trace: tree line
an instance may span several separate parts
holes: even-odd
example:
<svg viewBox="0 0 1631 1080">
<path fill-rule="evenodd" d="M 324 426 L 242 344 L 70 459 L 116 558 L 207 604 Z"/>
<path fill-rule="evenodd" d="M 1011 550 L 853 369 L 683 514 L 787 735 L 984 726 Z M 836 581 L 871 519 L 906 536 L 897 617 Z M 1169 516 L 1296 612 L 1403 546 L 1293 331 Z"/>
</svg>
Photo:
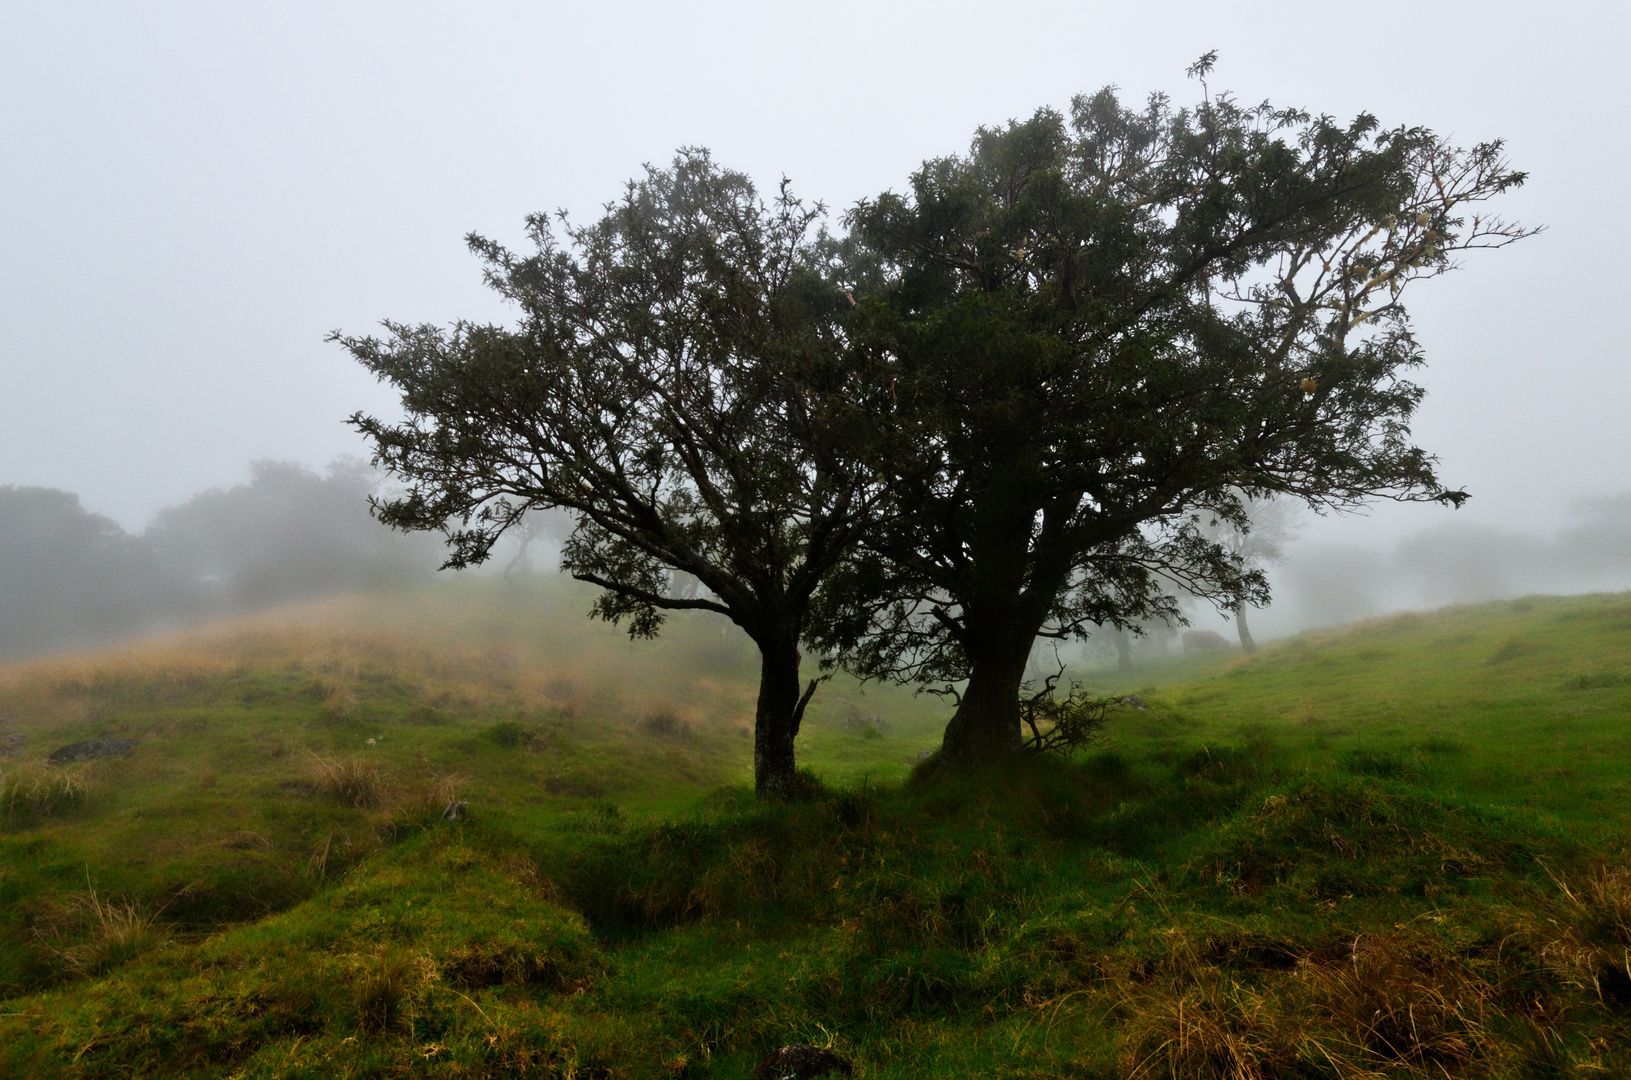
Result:
<svg viewBox="0 0 1631 1080">
<path fill-rule="evenodd" d="M 968 151 L 925 162 L 906 183 L 833 217 L 783 184 L 767 196 L 701 149 L 682 150 L 667 169 L 649 167 L 591 224 L 541 214 L 528 218 L 529 252 L 470 235 L 488 283 L 515 308 L 511 325 L 385 323 L 383 336 L 333 336 L 363 365 L 400 392 L 405 420 L 352 417 L 402 492 L 374 502 L 378 519 L 399 529 L 444 531 L 452 568 L 485 561 L 498 538 L 541 509 L 572 516 L 562 568 L 603 589 L 593 614 L 653 636 L 671 609 L 710 609 L 739 624 L 762 654 L 754 760 L 759 794 L 782 797 L 797 787 L 794 744 L 816 681 L 804 682 L 806 652 L 863 677 L 915 683 L 954 700 L 940 760 L 976 768 L 1009 759 L 1024 745 L 1025 669 L 1035 643 L 1179 618 L 1178 596 L 1203 597 L 1232 612 L 1267 601 L 1266 579 L 1225 536 L 1249 534 L 1248 501 L 1275 497 L 1326 511 L 1380 498 L 1460 504 L 1468 494 L 1440 482 L 1434 458 L 1411 441 L 1409 422 L 1424 393 L 1408 376 L 1424 362 L 1401 299 L 1409 284 L 1447 273 L 1468 250 L 1502 247 L 1532 232 L 1490 213 L 1487 202 L 1522 183 L 1496 142 L 1460 148 L 1429 131 L 1239 102 L 1205 87 L 1213 56 L 1192 67 L 1202 98 L 1183 109 L 1161 94 L 1134 108 L 1109 89 L 975 135 Z"/>
<path fill-rule="evenodd" d="M 340 460 L 321 474 L 291 463 L 258 462 L 246 484 L 208 491 L 159 512 L 144 532 L 129 534 L 111 519 L 86 511 L 73 493 L 41 487 L 0 487 L 0 656 L 19 657 L 75 647 L 155 628 L 341 591 L 427 571 L 436 564 L 435 543 L 429 537 L 393 535 L 380 529 L 369 517 L 367 500 L 379 483 L 378 473 L 361 460 Z"/>
</svg>

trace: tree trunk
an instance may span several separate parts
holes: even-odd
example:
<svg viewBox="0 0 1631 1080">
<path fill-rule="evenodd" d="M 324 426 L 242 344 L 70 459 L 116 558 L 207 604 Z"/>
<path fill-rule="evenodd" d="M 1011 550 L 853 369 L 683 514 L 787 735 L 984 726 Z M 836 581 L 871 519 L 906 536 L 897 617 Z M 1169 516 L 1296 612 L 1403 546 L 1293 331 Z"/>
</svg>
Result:
<svg viewBox="0 0 1631 1080">
<path fill-rule="evenodd" d="M 956 710 L 945 730 L 941 753 L 948 761 L 983 767 L 1009 759 L 1020 751 L 1022 744 L 1022 721 L 1019 696 L 1035 634 L 1035 627 L 1028 632 L 1017 630 L 997 638 L 982 648 L 965 647 L 970 663 L 970 677 Z"/>
<path fill-rule="evenodd" d="M 1115 639 L 1115 643 L 1118 655 L 1118 669 L 1123 672 L 1129 672 L 1133 669 L 1131 644 L 1127 630 L 1117 629 Z"/>
<path fill-rule="evenodd" d="M 759 643 L 762 659 L 760 684 L 755 719 L 755 794 L 762 799 L 784 799 L 796 792 L 794 744 L 804 708 L 815 687 L 813 682 L 802 698 L 800 687 L 800 655 L 796 642 Z"/>
<path fill-rule="evenodd" d="M 1244 604 L 1235 610 L 1234 616 L 1240 645 L 1244 653 L 1249 654 L 1256 652 L 1256 646 L 1249 629 L 1247 622 Z"/>
</svg>

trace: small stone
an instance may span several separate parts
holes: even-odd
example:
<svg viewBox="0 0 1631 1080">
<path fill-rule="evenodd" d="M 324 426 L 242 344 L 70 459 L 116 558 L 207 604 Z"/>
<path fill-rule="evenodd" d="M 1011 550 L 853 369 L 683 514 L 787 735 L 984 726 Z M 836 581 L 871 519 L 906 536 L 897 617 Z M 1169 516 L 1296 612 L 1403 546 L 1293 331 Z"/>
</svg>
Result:
<svg viewBox="0 0 1631 1080">
<path fill-rule="evenodd" d="M 59 766 L 78 762 L 126 756 L 133 752 L 138 743 L 134 739 L 107 738 L 85 740 L 62 747 L 52 752 L 47 759 L 49 764 Z"/>
</svg>

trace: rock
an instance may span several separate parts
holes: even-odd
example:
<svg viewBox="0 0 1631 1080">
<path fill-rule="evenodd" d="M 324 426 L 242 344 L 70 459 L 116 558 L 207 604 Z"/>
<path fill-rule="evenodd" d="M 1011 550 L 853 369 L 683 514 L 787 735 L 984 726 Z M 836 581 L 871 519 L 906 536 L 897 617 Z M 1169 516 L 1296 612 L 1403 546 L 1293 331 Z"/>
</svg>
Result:
<svg viewBox="0 0 1631 1080">
<path fill-rule="evenodd" d="M 1220 634 L 1214 631 L 1207 630 L 1185 631 L 1182 636 L 1183 650 L 1185 654 L 1198 651 L 1210 651 L 1227 650 L 1235 647 Z"/>
<path fill-rule="evenodd" d="M 1149 706 L 1145 703 L 1139 695 L 1134 694 L 1123 696 L 1117 699 L 1117 704 L 1134 709 L 1144 710 L 1148 710 Z"/>
<path fill-rule="evenodd" d="M 889 726 L 885 720 L 875 713 L 863 714 L 855 703 L 846 698 L 835 698 L 828 710 L 827 722 L 840 730 L 865 737 L 873 737 L 888 733 Z"/>
<path fill-rule="evenodd" d="M 455 800 L 450 802 L 442 814 L 443 820 L 450 822 L 457 822 L 465 819 L 467 808 L 467 802 L 463 800 Z"/>
<path fill-rule="evenodd" d="M 135 739 L 105 738 L 84 740 L 60 748 L 52 752 L 47 759 L 49 764 L 59 766 L 78 762 L 126 756 L 132 753 L 138 744 Z"/>
<path fill-rule="evenodd" d="M 916 761 L 920 762 L 926 760 L 934 755 L 936 751 L 932 749 L 927 749 L 917 752 Z"/>
<path fill-rule="evenodd" d="M 848 1078 L 853 1074 L 853 1062 L 831 1051 L 804 1044 L 796 1044 L 783 1047 L 766 1056 L 755 1069 L 754 1076 L 760 1080 L 808 1080 L 837 1072 Z"/>
</svg>

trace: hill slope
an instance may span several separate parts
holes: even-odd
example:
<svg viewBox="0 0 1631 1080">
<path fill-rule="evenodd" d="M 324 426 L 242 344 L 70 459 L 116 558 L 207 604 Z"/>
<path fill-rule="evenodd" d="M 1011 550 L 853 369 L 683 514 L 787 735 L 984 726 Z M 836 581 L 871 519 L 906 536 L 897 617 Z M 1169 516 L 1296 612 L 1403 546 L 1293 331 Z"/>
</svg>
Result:
<svg viewBox="0 0 1631 1080">
<path fill-rule="evenodd" d="M 1037 762 L 977 784 L 954 777 L 903 785 L 909 762 L 935 742 L 936 702 L 828 684 L 800 752 L 829 786 L 796 806 L 756 807 L 746 786 L 753 666 L 714 625 L 678 623 L 668 643 L 633 646 L 573 614 L 582 597 L 559 589 L 523 595 L 478 583 L 402 596 L 354 598 L 103 656 L 37 663 L 0 672 L 0 716 L 10 716 L 0 871 L 0 1075 L 341 1075 L 746 1076 L 761 1055 L 788 1041 L 816 1042 L 855 1059 L 863 1076 L 1599 1075 L 1631 1064 L 1622 1005 L 1631 1003 L 1631 876 L 1624 857 L 1631 685 L 1631 597 L 1540 598 L 1382 621 L 1275 644 L 1258 654 L 1093 679 L 1107 692 L 1139 691 L 1151 707 L 1117 711 L 1102 744 L 1074 762 Z M 138 738 L 132 757 L 48 771 L 38 761 L 52 746 L 97 735 Z M 453 797 L 469 802 L 462 821 L 441 818 Z"/>
</svg>

